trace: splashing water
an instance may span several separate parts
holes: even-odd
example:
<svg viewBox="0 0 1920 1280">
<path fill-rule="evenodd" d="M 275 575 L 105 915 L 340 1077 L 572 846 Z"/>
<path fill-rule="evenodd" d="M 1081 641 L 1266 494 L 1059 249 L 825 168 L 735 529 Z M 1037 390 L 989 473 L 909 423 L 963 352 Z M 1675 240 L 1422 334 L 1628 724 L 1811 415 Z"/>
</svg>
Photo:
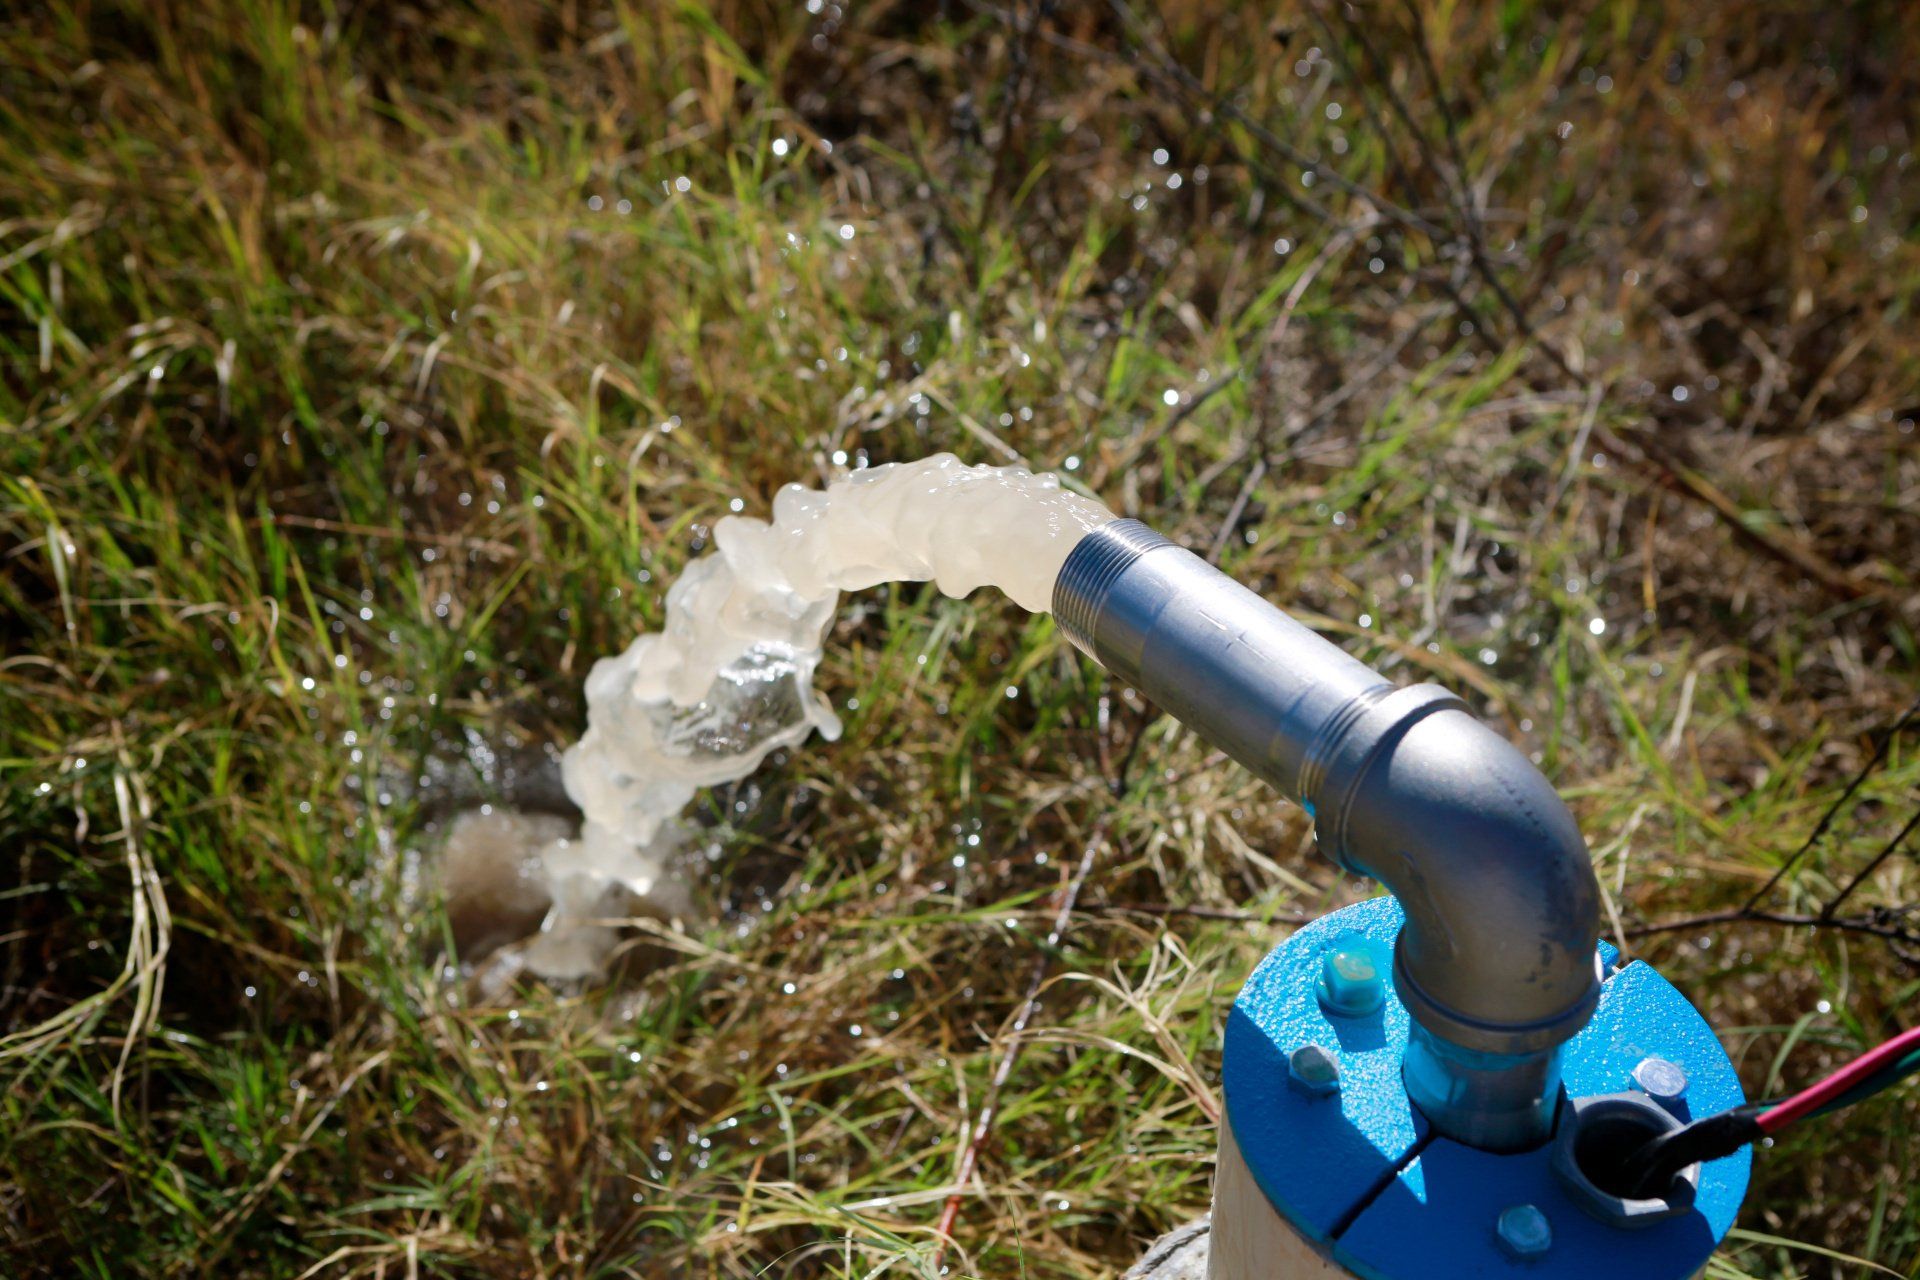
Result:
<svg viewBox="0 0 1920 1280">
<path fill-rule="evenodd" d="M 745 778 L 772 752 L 799 743 L 815 730 L 832 740 L 841 724 L 811 686 L 840 593 L 894 581 L 933 581 L 947 596 L 963 597 L 982 585 L 994 585 L 1031 612 L 1048 610 L 1053 582 L 1073 545 L 1087 532 L 1116 518 L 1103 505 L 1061 489 L 1059 478 L 1018 467 L 969 466 L 945 454 L 853 473 L 821 492 L 790 484 L 775 498 L 771 521 L 729 516 L 715 526 L 716 552 L 693 563 L 667 593 L 665 627 L 640 636 L 621 654 L 596 662 L 587 680 L 588 730 L 561 761 L 566 791 L 585 816 L 578 836 L 551 840 L 521 869 L 522 889 L 551 903 L 519 959 L 536 973 L 555 980 L 598 973 L 617 940 L 612 921 L 640 910 L 669 916 L 685 910 L 685 890 L 667 871 L 684 834 L 677 816 L 700 789 Z"/>
</svg>

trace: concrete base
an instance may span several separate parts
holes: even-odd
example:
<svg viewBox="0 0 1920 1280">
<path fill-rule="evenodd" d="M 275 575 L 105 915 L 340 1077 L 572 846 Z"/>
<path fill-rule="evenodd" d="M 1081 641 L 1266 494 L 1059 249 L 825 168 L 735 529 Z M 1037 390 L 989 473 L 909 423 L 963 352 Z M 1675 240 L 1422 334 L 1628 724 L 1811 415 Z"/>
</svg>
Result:
<svg viewBox="0 0 1920 1280">
<path fill-rule="evenodd" d="M 1138 1262 L 1126 1273 L 1122 1280 L 1205 1280 L 1210 1250 L 1210 1220 L 1203 1217 L 1163 1236 L 1154 1242 Z"/>
</svg>

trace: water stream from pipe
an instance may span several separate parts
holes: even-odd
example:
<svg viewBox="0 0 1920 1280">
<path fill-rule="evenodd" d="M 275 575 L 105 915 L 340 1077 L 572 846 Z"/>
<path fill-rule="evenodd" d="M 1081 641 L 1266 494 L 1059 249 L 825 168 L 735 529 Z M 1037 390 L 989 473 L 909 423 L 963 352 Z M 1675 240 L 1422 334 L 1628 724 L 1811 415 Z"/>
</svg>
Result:
<svg viewBox="0 0 1920 1280">
<path fill-rule="evenodd" d="M 812 685 L 840 594 L 889 582 L 930 581 L 951 598 L 991 585 L 1034 613 L 1048 610 L 1054 579 L 1077 540 L 1116 517 L 1101 504 L 1063 489 L 1058 477 L 1017 466 L 969 466 L 942 454 L 855 472 L 819 491 L 789 484 L 774 499 L 771 521 L 734 515 L 717 522 L 714 552 L 692 563 L 667 592 L 665 625 L 594 665 L 587 680 L 588 729 L 561 757 L 565 790 L 584 815 L 579 833 L 562 835 L 503 811 L 471 816 L 453 826 L 443 858 L 442 880 L 450 901 L 480 895 L 523 914 L 546 904 L 539 928 L 516 953 L 519 964 L 548 979 L 584 978 L 600 971 L 618 942 L 617 920 L 638 913 L 671 916 L 687 910 L 686 888 L 673 874 L 674 855 L 687 836 L 678 817 L 700 790 L 746 778 L 772 752 L 798 744 L 814 731 L 832 740 L 842 726 Z"/>
</svg>

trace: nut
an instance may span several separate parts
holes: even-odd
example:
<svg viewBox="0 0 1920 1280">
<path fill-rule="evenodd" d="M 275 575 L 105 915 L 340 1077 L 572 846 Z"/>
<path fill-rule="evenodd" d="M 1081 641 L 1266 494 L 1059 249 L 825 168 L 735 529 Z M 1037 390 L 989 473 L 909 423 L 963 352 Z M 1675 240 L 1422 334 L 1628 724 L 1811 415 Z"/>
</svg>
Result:
<svg viewBox="0 0 1920 1280">
<path fill-rule="evenodd" d="M 1675 1175 L 1664 1196 L 1643 1198 L 1622 1195 L 1603 1186 L 1611 1169 L 1649 1137 L 1681 1127 L 1681 1122 L 1648 1096 L 1636 1091 L 1569 1099 L 1563 1108 L 1551 1158 L 1553 1172 L 1570 1198 L 1592 1217 L 1617 1228 L 1638 1228 L 1692 1211 L 1698 1187 L 1701 1166 L 1696 1162 Z"/>
<path fill-rule="evenodd" d="M 1340 1085 L 1340 1070 L 1337 1058 L 1324 1047 L 1316 1043 L 1310 1043 L 1292 1051 L 1288 1058 L 1289 1084 L 1311 1096 L 1324 1097 L 1338 1092 Z"/>
<path fill-rule="evenodd" d="M 1544 1213 L 1532 1204 L 1520 1204 L 1505 1209 L 1499 1216 L 1496 1226 L 1496 1237 L 1502 1251 L 1515 1261 L 1535 1261 L 1545 1256 L 1552 1244 L 1552 1232 L 1550 1224 Z"/>
</svg>

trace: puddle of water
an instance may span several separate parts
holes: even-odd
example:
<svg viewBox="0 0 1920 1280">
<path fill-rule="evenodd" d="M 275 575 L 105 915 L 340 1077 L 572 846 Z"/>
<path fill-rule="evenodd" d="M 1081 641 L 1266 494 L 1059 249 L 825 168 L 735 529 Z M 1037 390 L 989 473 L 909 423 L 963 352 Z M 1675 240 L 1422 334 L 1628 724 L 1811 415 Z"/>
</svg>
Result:
<svg viewBox="0 0 1920 1280">
<path fill-rule="evenodd" d="M 449 824 L 437 867 L 454 946 L 461 957 L 485 956 L 536 931 L 553 902 L 535 855 L 541 848 L 572 835 L 577 824 L 556 814 L 517 812 L 490 806 L 461 813 Z"/>
</svg>

